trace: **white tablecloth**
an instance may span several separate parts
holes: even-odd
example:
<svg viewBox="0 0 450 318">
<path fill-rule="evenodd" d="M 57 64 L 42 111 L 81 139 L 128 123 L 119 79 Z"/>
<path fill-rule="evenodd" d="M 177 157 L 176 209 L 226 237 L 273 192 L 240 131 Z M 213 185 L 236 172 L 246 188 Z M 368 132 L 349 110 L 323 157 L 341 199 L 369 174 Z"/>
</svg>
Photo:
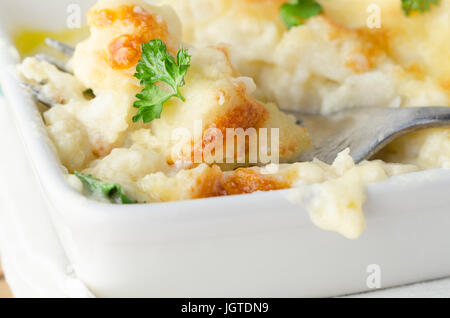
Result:
<svg viewBox="0 0 450 318">
<path fill-rule="evenodd" d="M 76 276 L 73 271 L 55 232 L 51 220 L 43 208 L 45 204 L 38 190 L 37 181 L 30 178 L 31 172 L 24 148 L 8 113 L 4 100 L 0 96 L 0 148 L 2 152 L 0 160 L 0 253 L 3 257 L 3 261 L 6 277 L 10 282 L 16 295 L 64 297 L 92 297 L 91 293 Z M 435 281 L 357 295 L 347 297 L 450 297 L 450 279 Z"/>
</svg>

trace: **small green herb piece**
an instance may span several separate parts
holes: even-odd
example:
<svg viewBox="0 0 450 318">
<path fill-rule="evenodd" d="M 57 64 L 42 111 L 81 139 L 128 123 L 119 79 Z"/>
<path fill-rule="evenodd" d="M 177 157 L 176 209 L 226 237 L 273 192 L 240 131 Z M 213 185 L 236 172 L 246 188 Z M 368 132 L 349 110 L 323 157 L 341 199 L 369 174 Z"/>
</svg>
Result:
<svg viewBox="0 0 450 318">
<path fill-rule="evenodd" d="M 84 97 L 88 100 L 91 100 L 95 98 L 96 96 L 93 90 L 89 88 L 90 89 L 86 89 L 83 93 Z"/>
<path fill-rule="evenodd" d="M 303 24 L 306 20 L 323 12 L 321 5 L 315 0 L 293 0 L 286 3 L 281 6 L 280 11 L 281 17 L 284 22 L 287 26 L 289 28 Z"/>
<path fill-rule="evenodd" d="M 402 0 L 402 8 L 405 14 L 405 15 L 409 16 L 413 11 L 417 11 L 421 13 L 423 13 L 430 10 L 432 4 L 438 5 L 439 4 L 439 0 Z"/>
<path fill-rule="evenodd" d="M 107 198 L 111 203 L 120 204 L 133 204 L 138 202 L 132 200 L 128 197 L 124 193 L 121 186 L 117 184 L 112 184 L 104 182 L 95 178 L 90 175 L 85 175 L 79 172 L 75 171 L 74 175 L 80 179 L 86 188 L 91 194 L 96 195 Z"/>
<path fill-rule="evenodd" d="M 163 108 L 163 104 L 173 97 L 177 97 L 183 101 L 185 100 L 180 91 L 180 87 L 185 86 L 185 76 L 190 65 L 191 57 L 185 49 L 180 49 L 178 52 L 176 62 L 174 57 L 169 53 L 166 46 L 162 40 L 153 40 L 142 45 L 142 58 L 137 65 L 135 77 L 141 80 L 140 84 L 144 87 L 140 94 L 135 95 L 138 99 L 133 105 L 140 110 L 132 121 L 137 122 L 141 120 L 145 123 L 151 122 L 155 119 L 160 118 Z M 163 90 L 155 84 L 158 82 L 164 82 L 171 88 L 171 92 Z"/>
</svg>

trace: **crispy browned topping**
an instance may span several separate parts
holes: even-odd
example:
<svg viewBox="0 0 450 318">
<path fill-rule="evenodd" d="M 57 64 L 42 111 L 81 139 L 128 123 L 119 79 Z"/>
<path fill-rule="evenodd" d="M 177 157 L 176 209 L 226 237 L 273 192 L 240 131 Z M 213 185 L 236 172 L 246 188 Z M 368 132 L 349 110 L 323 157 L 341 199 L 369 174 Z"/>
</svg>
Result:
<svg viewBox="0 0 450 318">
<path fill-rule="evenodd" d="M 286 189 L 291 187 L 291 182 L 286 178 L 281 178 L 279 179 L 275 177 L 261 174 L 252 169 L 238 169 L 228 176 L 223 177 L 222 186 L 225 191 L 226 195 L 246 194 L 251 193 L 258 191 L 266 191 Z"/>
<path fill-rule="evenodd" d="M 221 169 L 217 166 L 212 166 L 205 175 L 202 175 L 197 178 L 194 185 L 190 188 L 194 199 L 199 198 L 204 198 L 221 196 L 226 195 L 226 193 L 223 188 L 221 184 L 222 177 L 222 173 Z"/>
<path fill-rule="evenodd" d="M 246 95 L 244 84 L 239 83 L 236 88 L 237 99 L 241 102 L 217 117 L 213 121 L 203 132 L 203 139 L 201 145 L 202 149 L 195 148 L 195 144 L 193 151 L 190 155 L 192 160 L 196 151 L 202 153 L 206 149 L 214 149 L 218 138 L 223 138 L 223 149 L 226 149 L 226 132 L 227 128 L 235 129 L 242 128 L 244 131 L 250 128 L 254 128 L 257 129 L 264 126 L 264 125 L 270 117 L 269 111 L 260 103 L 254 99 Z M 218 93 L 218 99 L 222 99 L 227 100 L 226 92 L 221 89 Z M 217 134 L 217 129 L 221 131 L 222 134 Z M 246 148 L 248 151 L 248 142 Z M 215 130 L 209 128 L 217 128 Z"/>
<path fill-rule="evenodd" d="M 249 128 L 261 128 L 269 118 L 270 114 L 263 104 L 252 98 L 247 96 L 245 85 L 238 81 L 235 92 L 238 97 L 236 98 L 241 102 L 233 107 L 223 114 L 219 115 L 208 128 L 216 128 L 223 132 L 224 139 L 226 136 L 226 129 L 229 128 L 235 128 L 233 129 L 241 128 L 245 130 Z M 219 95 L 224 94 L 223 99 L 227 98 L 222 90 Z M 209 135 L 204 137 L 208 139 Z"/>
<path fill-rule="evenodd" d="M 112 68 L 117 69 L 127 69 L 137 64 L 141 56 L 141 49 L 140 45 L 142 44 L 139 38 L 131 35 L 126 34 L 118 37 L 112 42 L 110 44 L 108 48 L 109 54 L 109 63 Z"/>
<path fill-rule="evenodd" d="M 113 146 L 108 144 L 101 140 L 97 140 L 92 147 L 92 152 L 94 156 L 98 158 L 102 158 L 108 155 L 112 152 Z"/>
<path fill-rule="evenodd" d="M 113 24 L 117 19 L 117 15 L 116 11 L 108 9 L 102 9 L 104 10 L 96 11 L 92 12 L 92 11 L 88 12 L 88 21 L 89 25 L 93 25 L 99 27 L 105 27 Z"/>
<path fill-rule="evenodd" d="M 114 39 L 108 47 L 108 62 L 113 69 L 126 69 L 134 67 L 140 59 L 141 53 L 141 44 L 146 43 L 154 39 L 159 39 L 166 42 L 168 35 L 168 29 L 166 23 L 157 15 L 148 13 L 141 6 L 127 6 L 123 5 L 114 10 L 110 9 L 104 9 L 96 11 L 92 11 L 88 13 L 88 20 L 90 25 L 94 25 L 98 27 L 108 27 L 117 22 L 121 22 L 125 25 L 130 25 L 134 26 L 133 34 L 123 34 Z"/>
<path fill-rule="evenodd" d="M 426 74 L 422 67 L 417 63 L 414 63 L 412 64 L 406 68 L 406 71 L 411 74 L 417 79 L 420 80 L 424 80 L 426 76 Z"/>
<path fill-rule="evenodd" d="M 99 27 L 107 27 L 112 25 L 117 22 L 121 22 L 126 25 L 133 25 L 142 32 L 147 30 L 163 29 L 160 27 L 164 24 L 161 18 L 157 15 L 149 13 L 139 6 L 134 6 L 122 5 L 115 9 L 105 9 L 88 12 L 88 20 L 89 24 Z"/>
<path fill-rule="evenodd" d="M 251 168 L 243 168 L 230 172 L 223 173 L 218 166 L 213 166 L 196 178 L 190 189 L 191 197 L 195 199 L 200 198 L 245 194 L 249 194 L 259 191 L 267 191 L 287 189 L 290 188 L 297 177 L 297 171 L 293 169 L 284 172 L 277 175 L 269 175 L 261 174 L 257 169 Z"/>
<path fill-rule="evenodd" d="M 358 36 L 361 40 L 363 44 L 361 49 L 362 53 L 367 59 L 369 63 L 369 70 L 375 67 L 380 57 L 389 53 L 389 37 L 388 32 L 384 29 L 375 30 L 364 27 L 356 30 Z"/>
<path fill-rule="evenodd" d="M 389 53 L 389 35 L 386 29 L 371 29 L 366 27 L 355 29 L 347 27 L 323 15 L 321 17 L 331 28 L 328 36 L 331 41 L 350 36 L 354 36 L 361 42 L 361 46 L 353 53 L 360 54 L 365 57 L 367 63 L 362 63 L 357 59 L 350 58 L 346 63 L 346 66 L 353 70 L 356 73 L 368 72 L 374 68 L 378 62 L 380 57 Z"/>
<path fill-rule="evenodd" d="M 441 87 L 445 90 L 446 90 L 447 93 L 450 97 L 450 80 L 446 79 L 444 79 L 440 81 Z"/>
</svg>

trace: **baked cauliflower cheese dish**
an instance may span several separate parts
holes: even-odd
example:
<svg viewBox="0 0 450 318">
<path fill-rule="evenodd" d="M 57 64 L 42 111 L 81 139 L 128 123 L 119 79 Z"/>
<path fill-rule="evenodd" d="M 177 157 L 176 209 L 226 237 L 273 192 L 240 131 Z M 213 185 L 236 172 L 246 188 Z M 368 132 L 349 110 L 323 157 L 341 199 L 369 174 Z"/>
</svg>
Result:
<svg viewBox="0 0 450 318">
<path fill-rule="evenodd" d="M 121 204 L 165 202 L 287 189 L 285 198 L 307 208 L 314 223 L 322 229 L 336 231 L 351 239 L 359 237 L 365 228 L 363 212 L 367 184 L 385 180 L 391 176 L 427 169 L 450 168 L 450 129 L 444 128 L 423 130 L 398 139 L 372 159 L 356 165 L 347 150 L 339 154 L 332 166 L 317 160 L 290 164 L 310 147 L 312 136 L 283 110 L 328 114 L 350 107 L 395 107 L 450 106 L 450 0 L 141 0 L 101 0 L 86 14 L 91 35 L 76 46 L 73 55 L 64 70 L 44 60 L 28 56 L 18 67 L 21 77 L 28 83 L 42 85 L 42 92 L 56 103 L 43 109 L 43 118 L 56 152 L 67 172 L 67 181 L 79 191 L 98 200 Z"/>
</svg>

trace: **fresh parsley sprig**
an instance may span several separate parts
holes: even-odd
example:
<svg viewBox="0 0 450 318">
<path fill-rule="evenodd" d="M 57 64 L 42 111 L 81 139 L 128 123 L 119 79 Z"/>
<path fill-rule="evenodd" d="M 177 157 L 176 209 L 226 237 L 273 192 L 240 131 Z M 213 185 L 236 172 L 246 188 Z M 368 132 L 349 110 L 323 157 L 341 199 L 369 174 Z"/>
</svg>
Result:
<svg viewBox="0 0 450 318">
<path fill-rule="evenodd" d="M 133 204 L 138 202 L 132 200 L 126 196 L 120 185 L 116 184 L 107 183 L 102 181 L 95 178 L 90 175 L 85 175 L 79 172 L 75 171 L 74 173 L 76 177 L 78 177 L 85 187 L 91 194 L 106 198 L 108 200 L 112 203 L 119 204 Z"/>
<path fill-rule="evenodd" d="M 439 0 L 402 0 L 402 8 L 405 14 L 405 15 L 410 16 L 411 12 L 416 11 L 422 13 L 423 13 L 430 10 L 432 4 L 438 5 L 439 4 Z"/>
<path fill-rule="evenodd" d="M 185 76 L 190 66 L 191 57 L 186 50 L 182 48 L 178 52 L 176 60 L 168 51 L 166 46 L 163 41 L 156 39 L 142 45 L 142 57 L 136 68 L 136 73 L 134 76 L 140 80 L 140 84 L 144 87 L 140 94 L 135 95 L 138 99 L 133 106 L 139 109 L 138 113 L 133 117 L 133 121 L 136 122 L 142 120 L 145 124 L 161 117 L 163 106 L 170 98 L 176 97 L 184 101 L 186 100 L 181 93 L 180 88 L 185 85 Z M 159 81 L 167 84 L 171 88 L 171 92 L 162 89 L 156 85 Z"/>
<path fill-rule="evenodd" d="M 306 20 L 323 12 L 322 6 L 318 2 L 314 0 L 293 0 L 282 5 L 280 9 L 280 14 L 282 19 L 288 28 L 291 28 L 303 24 Z"/>
</svg>

